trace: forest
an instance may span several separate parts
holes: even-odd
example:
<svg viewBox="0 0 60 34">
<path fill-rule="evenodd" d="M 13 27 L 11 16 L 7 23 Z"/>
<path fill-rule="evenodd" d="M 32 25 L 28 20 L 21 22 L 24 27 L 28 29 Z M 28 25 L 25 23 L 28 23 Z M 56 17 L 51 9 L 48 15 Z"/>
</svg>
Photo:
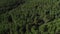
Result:
<svg viewBox="0 0 60 34">
<path fill-rule="evenodd" d="M 60 0 L 0 0 L 0 34 L 60 34 Z"/>
</svg>

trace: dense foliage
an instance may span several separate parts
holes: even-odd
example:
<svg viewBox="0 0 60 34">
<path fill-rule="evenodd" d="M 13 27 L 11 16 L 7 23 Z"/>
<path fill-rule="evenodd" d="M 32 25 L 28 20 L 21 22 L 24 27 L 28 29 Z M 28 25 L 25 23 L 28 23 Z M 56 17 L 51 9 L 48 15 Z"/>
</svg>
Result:
<svg viewBox="0 0 60 34">
<path fill-rule="evenodd" d="M 0 34 L 60 34 L 60 0 L 0 0 Z"/>
</svg>

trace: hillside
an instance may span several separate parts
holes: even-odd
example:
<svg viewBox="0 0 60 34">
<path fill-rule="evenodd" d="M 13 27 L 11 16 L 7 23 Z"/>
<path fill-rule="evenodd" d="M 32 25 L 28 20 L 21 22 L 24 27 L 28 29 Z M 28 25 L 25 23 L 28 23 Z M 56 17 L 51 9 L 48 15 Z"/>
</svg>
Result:
<svg viewBox="0 0 60 34">
<path fill-rule="evenodd" d="M 0 0 L 0 34 L 60 34 L 60 0 Z"/>
</svg>

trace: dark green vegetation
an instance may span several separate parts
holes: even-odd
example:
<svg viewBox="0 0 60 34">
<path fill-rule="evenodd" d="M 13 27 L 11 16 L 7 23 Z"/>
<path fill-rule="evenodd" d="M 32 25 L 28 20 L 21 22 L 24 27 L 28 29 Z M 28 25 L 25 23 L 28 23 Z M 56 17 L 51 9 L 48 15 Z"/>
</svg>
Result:
<svg viewBox="0 0 60 34">
<path fill-rule="evenodd" d="M 0 0 L 0 34 L 60 34 L 60 0 Z"/>
</svg>

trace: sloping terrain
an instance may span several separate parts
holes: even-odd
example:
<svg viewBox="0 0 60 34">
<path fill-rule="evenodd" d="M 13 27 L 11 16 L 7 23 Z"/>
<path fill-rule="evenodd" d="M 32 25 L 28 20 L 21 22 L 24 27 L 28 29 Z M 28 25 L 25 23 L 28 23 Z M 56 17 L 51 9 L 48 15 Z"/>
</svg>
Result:
<svg viewBox="0 0 60 34">
<path fill-rule="evenodd" d="M 4 2 L 1 0 L 0 3 L 0 34 L 60 34 L 60 0 L 9 0 L 11 1 L 6 0 L 6 2 Z"/>
</svg>

